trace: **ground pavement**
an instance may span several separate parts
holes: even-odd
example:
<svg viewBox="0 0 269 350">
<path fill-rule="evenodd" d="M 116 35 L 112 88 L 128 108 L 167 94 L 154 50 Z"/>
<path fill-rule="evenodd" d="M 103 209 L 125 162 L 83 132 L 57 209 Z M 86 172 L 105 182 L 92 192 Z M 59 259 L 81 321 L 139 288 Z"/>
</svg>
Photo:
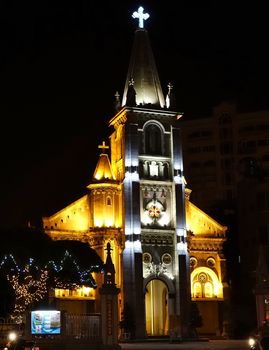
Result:
<svg viewBox="0 0 269 350">
<path fill-rule="evenodd" d="M 198 341 L 192 342 L 186 341 L 179 343 L 170 343 L 169 341 L 163 342 L 153 342 L 147 341 L 148 342 L 125 343 L 120 344 L 122 350 L 181 350 L 249 350 L 248 343 L 247 339 L 241 340 L 232 340 L 218 340 Z"/>
</svg>

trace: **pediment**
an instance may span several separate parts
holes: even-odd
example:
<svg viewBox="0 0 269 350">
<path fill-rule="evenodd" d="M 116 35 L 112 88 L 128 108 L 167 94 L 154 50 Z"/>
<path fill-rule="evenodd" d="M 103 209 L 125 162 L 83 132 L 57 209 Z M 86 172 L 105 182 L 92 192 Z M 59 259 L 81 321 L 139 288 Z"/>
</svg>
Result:
<svg viewBox="0 0 269 350">
<path fill-rule="evenodd" d="M 213 235 L 218 237 L 225 236 L 226 231 L 227 227 L 222 225 L 215 220 L 196 206 L 191 202 L 187 200 L 186 203 L 186 217 L 187 229 L 192 232 L 195 236 L 200 235 Z"/>
</svg>

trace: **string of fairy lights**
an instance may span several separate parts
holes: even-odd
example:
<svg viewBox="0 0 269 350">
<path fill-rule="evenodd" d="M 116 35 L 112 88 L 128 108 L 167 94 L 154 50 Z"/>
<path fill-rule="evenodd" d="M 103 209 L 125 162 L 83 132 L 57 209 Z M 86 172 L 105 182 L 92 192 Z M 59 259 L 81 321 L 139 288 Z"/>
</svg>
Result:
<svg viewBox="0 0 269 350">
<path fill-rule="evenodd" d="M 23 319 L 23 315 L 30 305 L 33 305 L 33 303 L 43 299 L 47 292 L 47 288 L 48 272 L 47 270 L 40 270 L 40 279 L 34 279 L 30 273 L 24 277 L 24 280 L 22 281 L 19 275 L 7 275 L 7 279 L 10 283 L 15 293 L 15 304 L 13 312 L 11 318 L 17 323 L 21 323 Z M 25 272 L 28 270 L 26 268 Z"/>
<path fill-rule="evenodd" d="M 91 274 L 93 268 L 97 268 L 100 266 L 92 266 L 87 269 L 82 269 L 69 252 L 65 251 L 63 258 L 58 262 L 51 260 L 42 267 L 35 263 L 34 259 L 30 258 L 28 262 L 22 266 L 19 265 L 12 254 L 5 255 L 0 263 L 0 273 L 6 277 L 14 291 L 15 297 L 15 303 L 13 313 L 9 316 L 17 323 L 21 323 L 23 319 L 26 310 L 37 302 L 42 300 L 47 295 L 49 288 L 54 288 L 74 290 L 80 288 L 84 285 L 89 283 L 94 289 L 97 286 Z M 64 277 L 60 274 L 65 271 L 67 262 L 69 262 L 69 267 L 73 268 L 77 280 L 72 280 L 72 274 L 66 273 Z"/>
</svg>

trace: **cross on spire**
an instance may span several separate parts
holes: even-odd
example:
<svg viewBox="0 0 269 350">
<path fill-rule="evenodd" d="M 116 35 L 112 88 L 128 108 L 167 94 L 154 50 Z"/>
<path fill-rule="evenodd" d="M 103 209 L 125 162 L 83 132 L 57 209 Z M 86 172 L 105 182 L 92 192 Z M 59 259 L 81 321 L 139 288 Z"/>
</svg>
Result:
<svg viewBox="0 0 269 350">
<path fill-rule="evenodd" d="M 108 149 L 109 147 L 108 145 L 107 147 L 104 140 L 102 143 L 102 145 L 99 145 L 98 148 L 102 149 L 102 153 L 105 153 L 105 149 Z"/>
<path fill-rule="evenodd" d="M 168 86 L 168 93 L 169 95 L 171 91 L 173 87 L 173 86 L 169 81 Z"/>
<path fill-rule="evenodd" d="M 149 18 L 149 14 L 147 13 L 143 13 L 144 10 L 143 7 L 140 6 L 138 9 L 138 11 L 135 11 L 132 15 L 133 18 L 138 18 L 139 20 L 139 28 L 144 28 L 144 20 L 147 20 Z"/>
</svg>

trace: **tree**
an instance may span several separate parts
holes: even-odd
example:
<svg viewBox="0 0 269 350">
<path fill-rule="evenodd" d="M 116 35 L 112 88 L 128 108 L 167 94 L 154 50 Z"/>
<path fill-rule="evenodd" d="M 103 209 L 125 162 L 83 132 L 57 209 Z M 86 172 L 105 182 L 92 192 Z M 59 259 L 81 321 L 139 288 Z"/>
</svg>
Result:
<svg viewBox="0 0 269 350">
<path fill-rule="evenodd" d="M 46 295 L 48 290 L 47 286 L 48 274 L 48 270 L 45 268 L 38 271 L 35 275 L 31 274 L 30 267 L 28 264 L 23 270 L 23 272 L 18 271 L 15 274 L 14 271 L 10 271 L 7 275 L 7 281 L 9 281 L 14 291 L 15 295 L 15 302 L 14 309 L 10 315 L 13 320 L 17 323 L 22 323 L 24 316 L 26 310 L 37 302 L 43 299 Z"/>
<path fill-rule="evenodd" d="M 50 288 L 58 288 L 75 289 L 84 285 L 96 288 L 96 284 L 92 276 L 92 272 L 100 272 L 103 267 L 103 262 L 95 251 L 90 248 L 88 244 L 77 241 L 54 241 L 43 232 L 30 229 L 25 230 L 8 232 L 1 234 L 2 239 L 0 246 L 0 278 L 8 285 L 9 295 L 5 294 L 3 299 L 0 300 L 0 310 L 2 310 L 2 316 L 10 315 L 16 322 L 20 323 L 26 310 L 37 304 L 38 302 L 47 300 L 48 296 L 48 292 Z"/>
</svg>

